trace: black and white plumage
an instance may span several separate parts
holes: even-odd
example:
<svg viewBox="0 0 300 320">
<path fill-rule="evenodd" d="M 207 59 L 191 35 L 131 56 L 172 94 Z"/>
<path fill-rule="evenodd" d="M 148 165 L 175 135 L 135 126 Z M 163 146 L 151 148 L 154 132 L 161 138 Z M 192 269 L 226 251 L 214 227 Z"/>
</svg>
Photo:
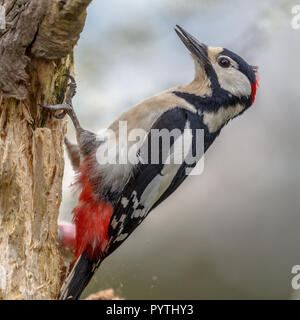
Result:
<svg viewBox="0 0 300 320">
<path fill-rule="evenodd" d="M 103 149 L 107 150 L 110 138 L 103 140 L 101 135 L 97 135 L 81 128 L 73 109 L 64 105 L 45 107 L 53 110 L 62 109 L 71 117 L 76 129 L 78 146 L 65 142 L 74 167 L 79 173 L 78 182 L 81 189 L 78 205 L 74 210 L 74 221 L 76 225 L 77 241 L 76 255 L 74 265 L 61 290 L 60 299 L 77 299 L 101 262 L 121 244 L 145 218 L 150 212 L 176 190 L 186 178 L 188 173 L 196 164 L 218 135 L 228 121 L 243 113 L 254 102 L 257 84 L 255 69 L 234 53 L 226 49 L 207 46 L 199 42 L 178 25 L 175 30 L 191 54 L 195 62 L 195 78 L 190 84 L 173 88 L 140 103 L 123 114 L 108 128 L 114 132 L 117 138 L 115 146 L 120 158 L 122 151 L 121 138 L 118 134 L 120 124 L 126 122 L 128 131 L 139 128 L 143 129 L 137 148 L 133 155 L 137 159 L 135 164 L 130 163 L 102 164 L 99 155 Z M 167 158 L 184 151 L 177 146 L 177 137 L 173 138 L 165 151 L 160 144 L 155 149 L 149 147 L 154 138 L 153 129 L 157 132 L 177 130 L 178 136 L 183 136 L 191 152 L 184 154 L 182 163 L 165 163 Z M 197 153 L 197 129 L 202 129 L 204 134 L 204 142 L 201 153 Z M 154 163 L 149 160 L 156 151 L 159 161 Z M 128 143 L 126 152 L 132 147 L 132 143 Z M 146 153 L 148 162 L 143 158 Z M 183 134 L 187 128 L 188 134 Z"/>
</svg>

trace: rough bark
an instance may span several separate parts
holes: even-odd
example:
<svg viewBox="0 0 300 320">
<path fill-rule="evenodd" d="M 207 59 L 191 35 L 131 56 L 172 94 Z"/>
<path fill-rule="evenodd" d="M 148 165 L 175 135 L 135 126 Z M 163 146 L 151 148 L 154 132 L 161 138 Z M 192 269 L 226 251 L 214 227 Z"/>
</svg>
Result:
<svg viewBox="0 0 300 320">
<path fill-rule="evenodd" d="M 73 72 L 73 48 L 77 41 L 84 24 L 87 4 L 92 0 L 0 0 L 6 11 L 6 29 L 0 31 L 0 254 L 0 299 L 52 299 L 56 297 L 61 284 L 63 264 L 57 245 L 57 220 L 61 197 L 61 186 L 64 166 L 63 151 L 63 140 L 66 130 L 65 120 L 57 120 L 46 111 L 39 108 L 38 104 L 54 104 L 63 102 L 68 80 L 62 74 Z"/>
<path fill-rule="evenodd" d="M 124 300 L 124 299 L 116 295 L 113 289 L 106 289 L 90 295 L 84 300 Z"/>
</svg>

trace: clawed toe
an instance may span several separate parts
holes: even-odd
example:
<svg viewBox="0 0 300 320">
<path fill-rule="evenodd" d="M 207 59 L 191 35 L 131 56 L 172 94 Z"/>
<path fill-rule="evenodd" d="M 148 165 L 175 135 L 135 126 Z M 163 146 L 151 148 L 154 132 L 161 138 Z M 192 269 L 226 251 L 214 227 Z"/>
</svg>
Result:
<svg viewBox="0 0 300 320">
<path fill-rule="evenodd" d="M 75 78 L 71 75 L 66 73 L 67 74 L 62 75 L 68 77 L 71 81 L 72 84 L 76 84 Z"/>
<path fill-rule="evenodd" d="M 63 119 L 65 117 L 66 113 L 66 111 L 61 112 L 63 113 L 56 115 L 57 114 L 52 115 L 57 119 Z"/>
<path fill-rule="evenodd" d="M 46 109 L 51 110 L 54 112 L 58 110 L 62 110 L 62 112 L 61 113 L 56 115 L 57 114 L 52 115 L 57 119 L 63 119 L 67 113 L 69 115 L 73 123 L 75 128 L 78 132 L 83 130 L 80 125 L 76 115 L 73 109 L 72 103 L 72 99 L 76 93 L 76 83 L 74 77 L 69 74 L 65 74 L 63 75 L 67 77 L 71 80 L 69 84 L 69 88 L 66 94 L 65 103 L 65 104 L 50 105 L 44 106 L 46 105 L 39 104 L 42 108 Z"/>
<path fill-rule="evenodd" d="M 42 108 L 54 111 L 60 110 L 64 110 L 63 111 L 62 113 L 57 115 L 55 113 L 54 116 L 57 119 L 63 119 L 67 113 L 68 111 L 72 110 L 72 106 L 71 106 L 67 104 L 48 105 L 47 106 L 40 104 L 39 104 Z"/>
</svg>

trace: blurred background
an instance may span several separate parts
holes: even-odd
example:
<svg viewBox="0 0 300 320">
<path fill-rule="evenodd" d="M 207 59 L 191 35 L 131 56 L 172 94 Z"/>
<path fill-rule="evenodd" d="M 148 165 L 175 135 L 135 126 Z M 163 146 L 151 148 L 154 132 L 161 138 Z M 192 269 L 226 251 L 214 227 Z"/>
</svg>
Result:
<svg viewBox="0 0 300 320">
<path fill-rule="evenodd" d="M 174 86 L 190 82 L 194 76 L 193 61 L 173 30 L 177 23 L 207 45 L 226 47 L 240 54 L 251 64 L 259 66 L 260 87 L 258 91 L 255 105 L 241 117 L 233 121 L 226 127 L 205 156 L 205 168 L 202 176 L 190 176 L 178 190 L 148 216 L 121 247 L 105 260 L 85 291 L 83 297 L 102 289 L 113 288 L 117 294 L 127 299 L 284 299 L 297 298 L 299 292 L 291 288 L 291 267 L 300 263 L 300 161 L 300 92 L 299 88 L 300 68 L 300 30 L 294 30 L 291 26 L 292 15 L 291 9 L 298 1 L 166 0 L 154 0 L 150 1 L 94 0 L 89 8 L 85 27 L 75 51 L 76 75 L 79 90 L 73 102 L 83 126 L 95 132 L 106 127 L 122 112 L 143 99 Z M 75 173 L 66 159 L 63 200 L 60 219 L 70 221 L 72 209 L 76 202 L 70 186 Z M 75 141 L 73 126 L 69 124 L 68 136 Z"/>
</svg>

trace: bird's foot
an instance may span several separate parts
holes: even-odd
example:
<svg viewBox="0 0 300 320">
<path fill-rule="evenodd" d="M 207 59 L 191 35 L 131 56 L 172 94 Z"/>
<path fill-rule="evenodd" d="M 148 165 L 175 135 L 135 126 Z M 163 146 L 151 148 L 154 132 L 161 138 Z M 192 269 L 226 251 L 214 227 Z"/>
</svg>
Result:
<svg viewBox="0 0 300 320">
<path fill-rule="evenodd" d="M 60 114 L 56 115 L 54 113 L 54 117 L 58 119 L 63 119 L 67 113 L 68 114 L 69 114 L 72 119 L 74 112 L 72 104 L 72 98 L 75 96 L 76 92 L 76 82 L 73 76 L 72 76 L 68 74 L 64 74 L 64 76 L 68 77 L 71 81 L 68 85 L 69 87 L 68 91 L 66 95 L 66 104 L 48 105 L 47 106 L 40 104 L 40 108 L 41 107 L 45 109 L 56 111 L 58 110 L 62 110 L 64 111 Z"/>
<path fill-rule="evenodd" d="M 76 83 L 74 77 L 68 74 L 64 74 L 64 76 L 68 77 L 71 81 L 68 86 L 69 86 L 69 88 L 66 95 L 65 104 L 47 105 L 48 106 L 42 105 L 40 103 L 40 107 L 50 110 L 54 111 L 54 112 L 58 110 L 62 110 L 62 113 L 58 114 L 59 115 L 54 114 L 54 117 L 58 119 L 63 119 L 67 113 L 69 115 L 75 127 L 75 129 L 80 131 L 82 130 L 72 105 L 72 98 L 75 96 L 76 92 Z"/>
<path fill-rule="evenodd" d="M 54 117 L 58 119 L 63 119 L 68 112 L 73 111 L 73 107 L 67 104 L 48 105 L 47 106 L 40 104 L 39 104 L 42 108 L 54 111 L 61 110 L 63 110 L 62 113 L 58 114 L 53 114 Z"/>
</svg>

